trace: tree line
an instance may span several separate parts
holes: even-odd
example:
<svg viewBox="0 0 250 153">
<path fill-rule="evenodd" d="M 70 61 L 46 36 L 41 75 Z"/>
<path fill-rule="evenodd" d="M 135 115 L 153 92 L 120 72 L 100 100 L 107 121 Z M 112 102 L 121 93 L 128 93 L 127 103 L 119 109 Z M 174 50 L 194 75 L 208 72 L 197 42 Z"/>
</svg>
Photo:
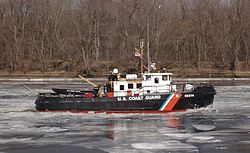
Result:
<svg viewBox="0 0 250 153">
<path fill-rule="evenodd" d="M 135 48 L 139 46 L 140 39 L 149 40 L 150 57 L 152 61 L 157 63 L 161 67 L 165 67 L 169 69 L 176 68 L 185 73 L 185 68 L 191 68 L 199 71 L 209 68 L 220 70 L 243 71 L 248 71 L 250 67 L 250 2 L 246 0 L 127 0 L 0 0 L 0 71 L 8 71 L 12 72 L 19 71 L 23 72 L 36 71 L 46 72 L 62 70 L 67 71 L 75 71 L 85 73 L 90 73 L 94 71 L 106 71 L 113 67 L 122 67 L 125 69 L 138 69 L 138 58 L 134 57 Z M 147 26 L 149 26 L 149 34 L 147 34 Z"/>
</svg>

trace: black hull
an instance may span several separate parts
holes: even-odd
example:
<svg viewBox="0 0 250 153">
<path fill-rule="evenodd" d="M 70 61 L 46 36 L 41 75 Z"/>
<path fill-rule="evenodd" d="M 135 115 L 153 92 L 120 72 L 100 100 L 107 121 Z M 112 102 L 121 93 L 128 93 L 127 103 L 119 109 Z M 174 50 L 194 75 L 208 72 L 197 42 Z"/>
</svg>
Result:
<svg viewBox="0 0 250 153">
<path fill-rule="evenodd" d="M 191 109 L 205 107 L 210 105 L 213 103 L 215 92 L 214 88 L 211 86 L 206 87 L 196 88 L 193 92 L 173 93 L 168 93 L 160 95 L 149 95 L 133 97 L 98 97 L 88 98 L 72 96 L 61 96 L 55 97 L 52 96 L 48 97 L 39 95 L 35 103 L 37 111 L 154 111 L 167 112 L 171 111 Z"/>
</svg>

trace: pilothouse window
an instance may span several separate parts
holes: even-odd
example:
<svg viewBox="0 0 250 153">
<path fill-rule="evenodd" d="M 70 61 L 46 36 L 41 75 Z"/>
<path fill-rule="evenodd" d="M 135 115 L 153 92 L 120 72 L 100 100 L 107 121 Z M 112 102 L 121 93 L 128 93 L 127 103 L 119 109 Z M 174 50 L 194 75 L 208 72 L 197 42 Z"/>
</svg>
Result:
<svg viewBox="0 0 250 153">
<path fill-rule="evenodd" d="M 141 82 L 140 84 L 139 82 L 136 86 L 137 88 L 141 88 L 142 86 Z"/>
<path fill-rule="evenodd" d="M 120 85 L 120 90 L 124 90 L 124 85 Z"/>
<path fill-rule="evenodd" d="M 163 75 L 162 78 L 163 81 L 167 81 L 168 79 L 168 75 Z"/>
<path fill-rule="evenodd" d="M 133 84 L 128 84 L 128 89 L 133 89 Z"/>
<path fill-rule="evenodd" d="M 146 75 L 146 80 L 151 80 L 151 75 Z"/>
<path fill-rule="evenodd" d="M 155 78 L 154 82 L 157 83 L 159 83 L 159 78 Z"/>
</svg>

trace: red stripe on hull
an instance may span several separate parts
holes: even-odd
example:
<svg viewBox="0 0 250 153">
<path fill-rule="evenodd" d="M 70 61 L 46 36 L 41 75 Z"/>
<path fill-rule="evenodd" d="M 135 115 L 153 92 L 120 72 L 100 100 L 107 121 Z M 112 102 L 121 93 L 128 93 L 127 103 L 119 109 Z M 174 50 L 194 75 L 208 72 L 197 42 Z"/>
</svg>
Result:
<svg viewBox="0 0 250 153">
<path fill-rule="evenodd" d="M 163 110 L 163 111 L 167 111 L 168 112 L 172 111 L 172 110 L 181 97 L 183 95 L 180 93 L 175 93 L 174 95 L 170 100 L 166 106 Z"/>
<path fill-rule="evenodd" d="M 40 112 L 66 112 L 75 113 L 92 114 L 159 114 L 163 113 L 176 112 L 183 112 L 187 110 L 178 110 L 166 111 L 152 110 L 132 111 L 107 111 L 103 110 L 102 112 L 102 110 L 98 111 L 94 111 L 78 110 L 49 110 L 47 111 L 37 111 Z"/>
</svg>

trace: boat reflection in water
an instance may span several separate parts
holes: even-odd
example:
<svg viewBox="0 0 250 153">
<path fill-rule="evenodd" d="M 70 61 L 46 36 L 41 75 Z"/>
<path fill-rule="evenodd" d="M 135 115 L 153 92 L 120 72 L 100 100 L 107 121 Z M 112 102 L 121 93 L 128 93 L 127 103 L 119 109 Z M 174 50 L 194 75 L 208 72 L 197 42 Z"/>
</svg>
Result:
<svg viewBox="0 0 250 153">
<path fill-rule="evenodd" d="M 169 113 L 154 114 L 148 115 L 145 119 L 143 114 L 139 115 L 136 115 L 132 117 L 119 118 L 119 120 L 116 119 L 114 120 L 111 119 L 107 121 L 107 129 L 106 131 L 105 129 L 106 137 L 109 138 L 113 140 L 118 139 L 124 135 L 124 131 L 129 132 L 125 134 L 127 137 L 129 133 L 130 134 L 134 135 L 133 134 L 140 131 L 144 126 L 147 130 L 149 127 L 159 132 L 159 129 L 162 129 L 164 131 L 169 130 L 170 133 L 165 133 L 168 134 L 178 133 L 180 132 L 187 133 L 192 133 L 205 132 L 212 131 L 216 129 L 214 122 L 213 123 L 214 118 L 213 116 L 205 117 L 200 116 L 195 119 L 192 117 L 190 118 L 191 115 L 180 115 L 186 113 L 183 111 L 179 111 L 181 112 Z"/>
</svg>

